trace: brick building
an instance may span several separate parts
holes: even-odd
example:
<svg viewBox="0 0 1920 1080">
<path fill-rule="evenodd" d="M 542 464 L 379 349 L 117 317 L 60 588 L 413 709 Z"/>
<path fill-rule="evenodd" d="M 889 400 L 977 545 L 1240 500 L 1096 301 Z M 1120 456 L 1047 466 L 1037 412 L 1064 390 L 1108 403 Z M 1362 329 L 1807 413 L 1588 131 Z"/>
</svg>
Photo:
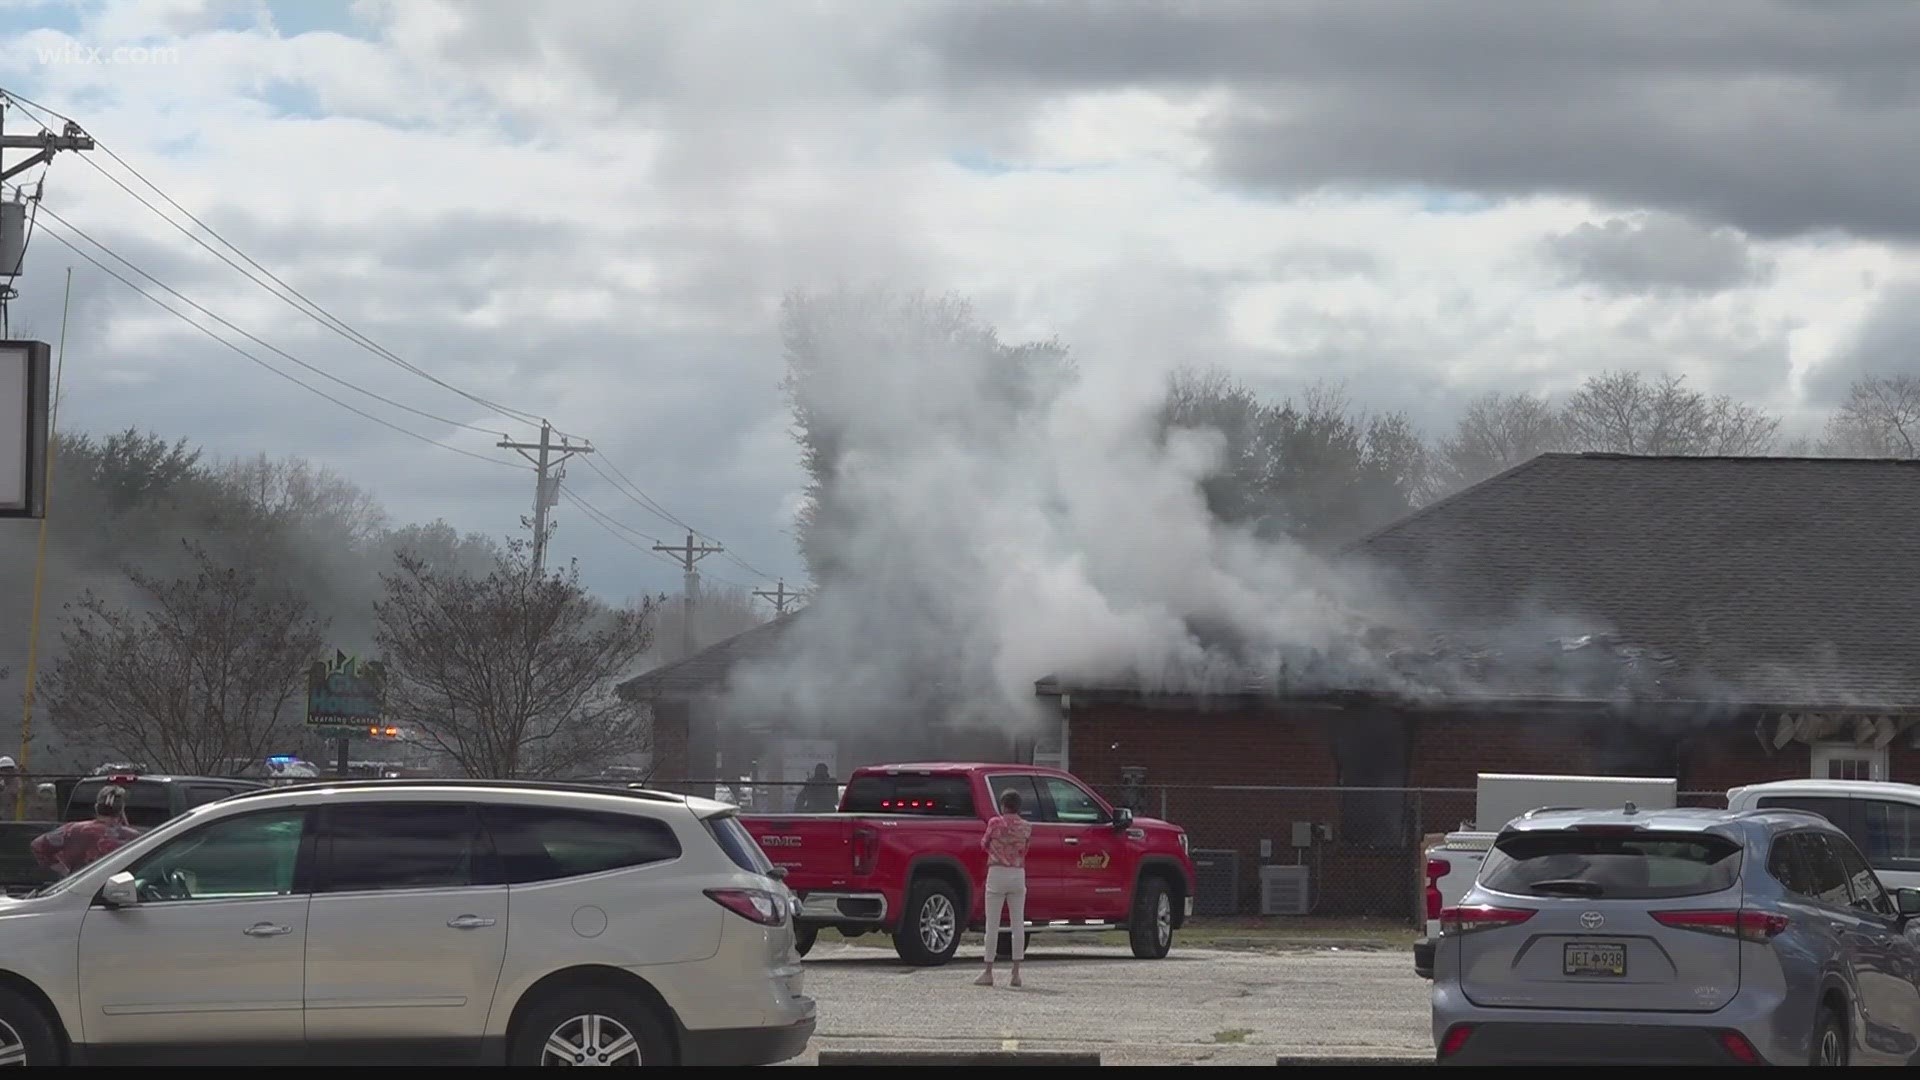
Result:
<svg viewBox="0 0 1920 1080">
<path fill-rule="evenodd" d="M 1401 677 L 1383 685 L 1278 661 L 1222 692 L 1147 692 L 1119 681 L 1048 677 L 1036 689 L 1063 714 L 1068 767 L 1103 789 L 1188 825 L 1196 847 L 1238 851 L 1242 863 L 1312 860 L 1328 903 L 1320 913 L 1395 914 L 1411 909 L 1411 869 L 1422 835 L 1455 827 L 1472 815 L 1472 794 L 1380 789 L 1471 789 L 1478 771 L 1677 776 L 1683 791 L 1715 792 L 1740 783 L 1804 776 L 1920 780 L 1920 462 L 1548 454 L 1421 510 L 1352 545 L 1343 555 L 1387 576 L 1408 611 L 1385 653 Z M 1310 849 L 1293 850 L 1288 830 L 1299 819 L 1325 826 Z M 1233 785 L 1266 791 L 1203 790 L 1191 785 Z"/>
</svg>

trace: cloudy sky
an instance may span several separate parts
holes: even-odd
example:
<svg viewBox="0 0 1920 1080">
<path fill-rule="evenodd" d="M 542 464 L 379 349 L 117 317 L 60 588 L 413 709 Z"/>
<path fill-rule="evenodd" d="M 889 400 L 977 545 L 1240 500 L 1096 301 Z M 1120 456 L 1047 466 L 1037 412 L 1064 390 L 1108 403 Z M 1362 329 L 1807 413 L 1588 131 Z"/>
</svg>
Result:
<svg viewBox="0 0 1920 1080">
<path fill-rule="evenodd" d="M 603 462 L 767 575 L 801 577 L 787 528 L 801 481 L 781 396 L 775 308 L 788 288 L 881 282 L 964 292 L 1011 338 L 1059 335 L 1085 365 L 1150 382 L 1180 362 L 1218 362 L 1274 394 L 1332 378 L 1367 406 L 1407 409 L 1434 430 L 1466 399 L 1490 389 L 1562 393 L 1603 367 L 1672 373 L 1777 410 L 1790 430 L 1814 428 L 1856 374 L 1911 365 L 1920 205 L 1920 4 L 1798 0 L 1429 3 L 1413 0 L 1115 3 L 366 0 L 356 3 L 165 0 L 63 3 L 0 1 L 0 85 L 67 115 L 262 265 L 387 349 L 446 382 L 593 439 Z M 395 516 L 503 533 L 528 509 L 532 477 L 428 445 L 312 396 L 166 314 L 66 251 L 41 219 L 13 328 L 52 339 L 64 267 L 77 266 L 63 427 L 102 431 L 133 425 L 192 438 L 216 454 L 299 453 L 326 462 L 378 492 Z M 403 412 L 302 370 L 254 343 L 246 348 L 354 405 L 452 447 L 500 458 L 487 431 L 534 432 L 347 342 L 249 282 L 116 187 L 108 173 L 155 198 L 105 153 L 61 156 L 46 174 L 46 208 L 231 323 L 339 379 L 479 432 Z M 677 572 L 563 502 L 556 545 L 610 598 L 678 587 Z M 568 488 L 616 520 L 669 540 L 678 528 L 578 464 Z M 709 560 L 723 579 L 761 586 L 746 565 Z"/>
</svg>

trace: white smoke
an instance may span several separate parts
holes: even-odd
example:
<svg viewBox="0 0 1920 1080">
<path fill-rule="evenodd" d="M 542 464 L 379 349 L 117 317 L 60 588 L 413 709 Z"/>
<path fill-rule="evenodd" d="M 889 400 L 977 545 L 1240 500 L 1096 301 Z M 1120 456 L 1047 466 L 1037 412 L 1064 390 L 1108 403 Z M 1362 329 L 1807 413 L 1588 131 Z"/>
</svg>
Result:
<svg viewBox="0 0 1920 1080">
<path fill-rule="evenodd" d="M 1016 725 L 1035 715 L 1034 681 L 1051 673 L 1190 686 L 1233 671 L 1249 659 L 1330 647 L 1366 624 L 1361 583 L 1289 543 L 1263 542 L 1213 521 L 1198 484 L 1217 463 L 1224 443 L 1211 432 L 1175 431 L 1163 438 L 1155 417 L 1165 382 L 1101 367 L 1099 357 L 1078 358 L 1078 369 L 1054 379 L 1047 349 L 1009 350 L 956 303 L 844 294 L 814 300 L 805 335 L 808 374 L 797 396 L 816 429 L 836 436 L 825 454 L 838 474 L 819 513 L 818 545 L 836 564 L 775 659 L 742 665 L 733 674 L 731 707 L 822 730 L 906 717 L 936 701 L 972 721 Z M 1235 645 L 1230 657 L 1213 647 L 1222 639 Z"/>
</svg>

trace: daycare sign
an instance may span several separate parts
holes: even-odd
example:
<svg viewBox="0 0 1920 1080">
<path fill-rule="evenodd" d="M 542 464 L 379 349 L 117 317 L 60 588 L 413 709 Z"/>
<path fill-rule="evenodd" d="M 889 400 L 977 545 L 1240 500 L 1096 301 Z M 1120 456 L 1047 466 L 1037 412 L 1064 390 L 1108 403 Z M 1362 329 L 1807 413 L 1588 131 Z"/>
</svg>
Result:
<svg viewBox="0 0 1920 1080">
<path fill-rule="evenodd" d="M 310 667 L 308 681 L 307 724 L 316 726 L 362 728 L 380 723 L 383 713 L 382 700 L 385 678 L 384 666 L 376 661 L 364 661 L 336 649 L 333 659 L 316 662 Z"/>
</svg>

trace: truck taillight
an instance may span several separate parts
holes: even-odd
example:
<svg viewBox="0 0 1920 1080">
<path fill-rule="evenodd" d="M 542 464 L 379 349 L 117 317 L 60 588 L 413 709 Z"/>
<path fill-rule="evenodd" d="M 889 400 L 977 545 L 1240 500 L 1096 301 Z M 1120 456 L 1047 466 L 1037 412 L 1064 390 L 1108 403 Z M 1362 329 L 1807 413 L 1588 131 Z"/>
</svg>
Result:
<svg viewBox="0 0 1920 1080">
<path fill-rule="evenodd" d="M 1427 921 L 1437 921 L 1440 917 L 1443 901 L 1438 882 L 1451 871 L 1450 862 L 1444 859 L 1432 858 L 1426 861 L 1425 912 Z"/>
<path fill-rule="evenodd" d="M 852 833 L 852 867 L 854 875 L 865 875 L 872 871 L 877 852 L 878 832 L 870 826 L 855 827 Z"/>
</svg>

